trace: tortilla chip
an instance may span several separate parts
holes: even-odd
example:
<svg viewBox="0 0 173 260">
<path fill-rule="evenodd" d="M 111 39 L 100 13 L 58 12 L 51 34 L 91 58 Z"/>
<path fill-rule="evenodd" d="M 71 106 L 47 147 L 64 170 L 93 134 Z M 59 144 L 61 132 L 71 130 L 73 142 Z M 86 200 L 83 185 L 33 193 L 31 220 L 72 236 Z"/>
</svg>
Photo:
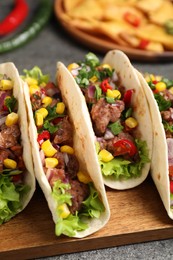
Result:
<svg viewBox="0 0 173 260">
<path fill-rule="evenodd" d="M 173 3 L 170 1 L 164 1 L 163 3 L 158 10 L 157 10 L 153 13 L 154 12 L 150 12 L 149 18 L 151 21 L 152 22 L 159 25 L 163 25 L 165 24 L 167 20 L 172 19 L 173 19 Z"/>
<path fill-rule="evenodd" d="M 96 2 L 98 1 L 90 0 L 84 0 L 86 1 L 82 1 L 81 4 L 76 6 L 75 8 L 68 12 L 68 15 L 72 18 L 85 19 L 87 20 L 92 18 L 101 19 L 103 15 L 104 10 L 100 7 L 99 3 Z"/>
<path fill-rule="evenodd" d="M 149 24 L 140 29 L 135 31 L 135 33 L 138 37 L 150 40 L 154 42 L 159 42 L 164 45 L 167 49 L 172 50 L 173 50 L 173 35 L 171 35 L 167 34 L 163 28 L 159 26 L 153 24 Z"/>
<path fill-rule="evenodd" d="M 140 0 L 141 1 L 137 1 L 135 4 L 135 6 L 141 10 L 146 13 L 147 13 L 151 12 L 150 13 L 154 12 L 161 7 L 161 6 L 164 2 L 164 0 Z M 156 14 L 154 13 L 153 13 L 154 15 Z"/>
<path fill-rule="evenodd" d="M 122 42 L 122 44 L 127 46 L 126 42 L 121 39 L 119 35 L 119 34 L 127 31 L 133 33 L 134 33 L 134 29 L 126 23 L 121 21 L 117 21 L 116 23 L 111 21 L 112 22 L 101 22 L 99 28 L 98 27 L 99 32 L 103 33 L 104 34 L 114 41 L 119 43 Z"/>
<path fill-rule="evenodd" d="M 146 18 L 142 12 L 138 10 L 133 7 L 127 6 L 123 6 L 119 7 L 114 5 L 107 5 L 109 6 L 105 7 L 104 15 L 104 19 L 108 20 L 117 21 L 124 21 L 124 16 L 127 12 L 128 13 L 135 15 L 135 17 L 139 18 L 140 22 L 141 21 L 140 25 L 142 24 L 146 24 L 147 19 Z"/>
</svg>

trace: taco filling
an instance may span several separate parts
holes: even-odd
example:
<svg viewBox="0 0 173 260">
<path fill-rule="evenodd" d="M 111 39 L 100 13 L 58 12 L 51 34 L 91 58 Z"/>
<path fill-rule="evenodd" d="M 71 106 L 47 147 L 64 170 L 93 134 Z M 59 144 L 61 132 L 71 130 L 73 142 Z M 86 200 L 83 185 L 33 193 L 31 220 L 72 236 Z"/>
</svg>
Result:
<svg viewBox="0 0 173 260">
<path fill-rule="evenodd" d="M 102 211 L 104 211 L 104 206 L 100 199 L 99 194 L 95 188 L 90 176 L 80 168 L 80 164 L 73 148 L 73 125 L 69 117 L 66 106 L 62 99 L 60 91 L 54 83 L 50 81 L 48 75 L 43 75 L 41 71 L 38 67 L 34 67 L 31 71 L 24 70 L 25 76 L 22 77 L 29 87 L 30 99 L 32 107 L 33 115 L 37 132 L 37 142 L 42 165 L 42 169 L 51 188 L 53 198 L 57 205 L 56 210 L 57 219 L 55 232 L 57 236 L 63 234 L 69 236 L 74 236 L 76 231 L 81 231 L 87 229 L 88 225 L 85 220 L 89 218 L 99 218 Z"/>
<path fill-rule="evenodd" d="M 155 99 L 157 103 L 160 113 L 165 133 L 167 145 L 168 153 L 169 177 L 171 199 L 170 197 L 171 203 L 171 207 L 173 210 L 173 81 L 161 76 L 155 76 L 151 74 L 144 74 L 145 78 L 147 82 L 153 93 Z"/>
<path fill-rule="evenodd" d="M 146 142 L 135 137 L 138 129 L 138 122 L 133 114 L 133 106 L 131 101 L 133 97 L 134 89 L 130 89 L 126 90 L 126 86 L 122 85 L 120 78 L 113 68 L 108 64 L 101 64 L 97 56 L 92 53 L 88 53 L 85 57 L 84 61 L 68 65 L 68 69 L 71 73 L 82 92 L 85 97 L 96 139 L 96 149 L 102 173 L 106 178 L 111 176 L 116 180 L 127 180 L 131 178 L 136 178 L 140 176 L 144 165 L 149 162 L 148 150 Z"/>
<path fill-rule="evenodd" d="M 23 196 L 27 194 L 30 188 L 28 184 L 27 186 L 24 181 L 26 169 L 25 164 L 23 158 L 23 148 L 21 142 L 21 133 L 19 124 L 20 120 L 18 113 L 18 104 L 17 100 L 13 95 L 13 87 L 14 83 L 12 79 L 5 74 L 1 74 L 0 77 L 0 224 L 9 220 L 14 216 L 22 209 L 23 205 L 22 200 L 23 200 Z"/>
</svg>

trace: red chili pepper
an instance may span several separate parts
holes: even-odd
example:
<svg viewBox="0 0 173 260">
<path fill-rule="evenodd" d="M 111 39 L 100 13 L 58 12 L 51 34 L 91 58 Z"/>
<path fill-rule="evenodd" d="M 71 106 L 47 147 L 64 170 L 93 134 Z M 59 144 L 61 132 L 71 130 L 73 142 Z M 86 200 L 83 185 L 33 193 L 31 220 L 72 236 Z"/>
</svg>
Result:
<svg viewBox="0 0 173 260">
<path fill-rule="evenodd" d="M 132 13 L 128 12 L 124 13 L 124 20 L 130 24 L 135 27 L 138 27 L 140 25 L 141 21 L 141 19 L 139 17 Z"/>
<path fill-rule="evenodd" d="M 124 94 L 123 101 L 124 101 L 126 106 L 129 107 L 131 102 L 132 95 L 134 91 L 133 89 L 131 89 L 127 90 Z"/>
<path fill-rule="evenodd" d="M 115 149 L 114 150 L 114 156 L 116 156 L 128 154 L 132 157 L 133 156 L 138 152 L 137 148 L 133 142 L 127 139 L 121 139 L 117 141 L 113 144 Z"/>
<path fill-rule="evenodd" d="M 106 79 L 101 82 L 101 87 L 102 91 L 106 93 L 108 89 L 112 90 L 112 86 L 108 83 L 108 79 Z"/>
<path fill-rule="evenodd" d="M 150 42 L 149 40 L 145 39 L 141 39 L 141 40 L 138 46 L 139 49 L 146 49 L 146 48 Z"/>
<path fill-rule="evenodd" d="M 27 17 L 29 8 L 28 9 L 28 5 L 25 0 L 15 0 L 15 6 L 14 8 L 6 17 L 0 24 L 0 36 L 6 35 L 7 34 L 15 30 L 24 20 Z"/>
<path fill-rule="evenodd" d="M 45 130 L 43 130 L 39 135 L 38 133 L 37 142 L 41 145 L 42 142 L 44 142 L 44 140 L 50 139 L 50 135 L 49 131 Z"/>
</svg>

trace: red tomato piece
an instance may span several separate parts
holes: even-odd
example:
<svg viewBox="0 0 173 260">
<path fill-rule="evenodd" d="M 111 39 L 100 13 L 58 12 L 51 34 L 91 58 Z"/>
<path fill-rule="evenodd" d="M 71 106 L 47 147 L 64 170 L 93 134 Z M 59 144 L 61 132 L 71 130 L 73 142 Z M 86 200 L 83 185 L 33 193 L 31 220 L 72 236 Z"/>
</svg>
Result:
<svg viewBox="0 0 173 260">
<path fill-rule="evenodd" d="M 129 12 L 125 12 L 124 15 L 124 20 L 130 24 L 135 27 L 138 27 L 140 25 L 141 21 L 141 19 L 137 16 L 134 14 Z"/>
<path fill-rule="evenodd" d="M 133 156 L 138 152 L 137 148 L 133 142 L 127 139 L 121 139 L 117 141 L 114 144 L 114 156 L 125 155 L 123 154 L 128 154 L 132 157 Z"/>
</svg>

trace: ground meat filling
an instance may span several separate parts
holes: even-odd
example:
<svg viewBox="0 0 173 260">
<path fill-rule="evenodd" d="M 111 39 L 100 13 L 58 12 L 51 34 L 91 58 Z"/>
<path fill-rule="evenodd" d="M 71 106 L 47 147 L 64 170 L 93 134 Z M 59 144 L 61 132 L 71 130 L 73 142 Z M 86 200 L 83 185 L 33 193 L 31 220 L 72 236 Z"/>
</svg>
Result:
<svg viewBox="0 0 173 260">
<path fill-rule="evenodd" d="M 68 157 L 68 161 L 66 166 L 66 170 L 68 173 L 68 175 L 70 179 L 74 179 L 77 178 L 77 174 L 79 170 L 79 163 L 77 157 L 74 155 L 70 155 L 69 153 Z"/>
<path fill-rule="evenodd" d="M 59 123 L 59 127 L 58 129 L 54 134 L 53 139 L 53 143 L 55 144 L 59 144 L 63 145 L 66 144 L 72 146 L 73 146 L 73 135 L 72 137 L 73 129 L 72 124 L 70 122 L 68 117 L 67 116 L 62 119 L 63 120 Z"/>
<path fill-rule="evenodd" d="M 117 121 L 120 117 L 122 112 L 123 111 L 125 106 L 123 101 L 119 100 L 116 101 L 115 104 L 108 104 L 104 98 L 101 98 L 97 103 L 92 106 L 91 113 L 91 117 L 93 122 L 93 126 L 96 134 L 96 136 L 102 136 L 105 132 L 109 123 L 111 122 L 113 123 Z"/>
<path fill-rule="evenodd" d="M 42 103 L 41 93 L 38 92 L 32 95 L 31 96 L 31 102 L 33 111 L 35 111 L 39 109 L 40 107 L 41 109 Z"/>
<path fill-rule="evenodd" d="M 89 189 L 88 185 L 85 184 L 80 182 L 77 180 L 70 180 L 71 189 L 69 191 L 72 197 L 72 206 L 69 207 L 70 212 L 73 214 L 77 211 L 80 211 L 82 207 L 82 203 L 89 195 Z"/>
<path fill-rule="evenodd" d="M 1 126 L 0 137 L 0 148 L 2 148 L 0 149 L 9 148 L 18 144 L 18 140 L 20 136 L 20 130 L 18 125 L 13 125 L 9 127 L 8 127 L 4 124 L 5 125 Z"/>
</svg>

